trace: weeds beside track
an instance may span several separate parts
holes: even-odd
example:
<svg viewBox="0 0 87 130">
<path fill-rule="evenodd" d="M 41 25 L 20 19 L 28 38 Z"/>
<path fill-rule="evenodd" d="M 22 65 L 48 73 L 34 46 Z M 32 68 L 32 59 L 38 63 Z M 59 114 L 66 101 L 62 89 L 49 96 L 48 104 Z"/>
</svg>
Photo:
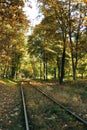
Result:
<svg viewBox="0 0 87 130">
<path fill-rule="evenodd" d="M 55 101 L 50 101 L 54 99 L 53 98 L 47 99 L 48 95 L 43 92 L 41 94 L 41 90 L 39 88 L 39 93 L 36 89 L 38 88 L 35 88 L 31 85 L 24 85 L 25 87 L 24 86 L 24 91 L 26 99 L 26 102 L 28 114 L 30 121 L 30 130 L 43 130 L 41 129 L 48 130 L 61 130 L 65 129 L 69 130 L 72 129 L 76 130 L 80 129 L 78 130 L 84 130 L 82 129 L 86 130 L 87 128 L 87 123 L 86 125 L 87 121 L 86 123 L 84 120 L 82 124 L 82 119 L 80 120 L 78 116 L 72 117 L 75 115 L 72 111 L 73 116 L 70 115 L 71 113 L 71 111 L 62 110 L 65 108 L 60 104 L 60 106 L 57 105 L 59 104 Z M 63 109 L 59 108 L 62 107 Z M 45 96 L 42 95 L 44 94 Z M 69 112 L 70 114 L 68 114 Z M 85 122 L 85 126 L 84 124 Z M 79 119 L 76 119 L 77 118 Z M 79 120 L 81 121 L 78 121 Z"/>
</svg>

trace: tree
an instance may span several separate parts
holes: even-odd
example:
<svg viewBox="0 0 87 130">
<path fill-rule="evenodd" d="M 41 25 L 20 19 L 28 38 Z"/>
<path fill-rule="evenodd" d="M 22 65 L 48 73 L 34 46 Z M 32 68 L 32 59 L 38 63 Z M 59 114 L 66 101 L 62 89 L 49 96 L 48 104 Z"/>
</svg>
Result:
<svg viewBox="0 0 87 130">
<path fill-rule="evenodd" d="M 1 67 L 3 71 L 3 75 L 6 77 L 11 75 L 12 79 L 13 78 L 15 74 L 16 73 L 12 71 L 14 71 L 18 68 L 16 68 L 17 64 L 15 67 L 15 68 L 14 70 L 13 63 L 15 66 L 16 62 L 18 63 L 18 60 L 20 60 L 19 55 L 21 55 L 20 52 L 21 54 L 21 50 L 20 48 L 22 47 L 23 43 L 22 41 L 24 41 L 23 39 L 25 34 L 24 34 L 26 29 L 27 29 L 28 24 L 28 20 L 27 20 L 25 15 L 23 11 L 24 2 L 21 0 L 17 1 L 13 0 L 5 0 L 0 2 L 0 33 L 1 31 L 0 36 L 0 51 L 1 57 L 0 62 L 3 62 L 4 66 Z M 4 57 L 5 61 L 4 63 L 3 59 Z"/>
<path fill-rule="evenodd" d="M 79 57 L 80 59 L 81 45 L 80 38 L 83 33 L 85 33 L 85 29 L 87 32 L 87 28 L 85 22 L 85 11 L 86 9 L 84 3 L 68 0 L 64 1 L 55 1 L 51 0 L 45 1 L 47 0 L 41 1 L 43 0 L 38 0 L 39 4 L 38 4 L 43 15 L 44 16 L 41 24 L 44 26 L 45 26 L 45 34 L 46 34 L 48 38 L 46 39 L 50 39 L 52 40 L 55 33 L 60 39 L 62 39 L 63 50 L 62 51 L 61 58 L 57 58 L 58 68 L 59 72 L 59 80 L 61 84 L 63 82 L 65 67 L 64 69 L 65 64 L 66 54 L 66 49 L 67 45 L 66 42 L 68 38 L 70 43 L 70 46 L 67 47 L 70 47 L 71 53 L 72 67 L 73 77 L 74 81 L 76 78 L 76 74 L 78 63 Z M 59 35 L 57 35 L 58 33 Z M 55 39 L 56 41 L 56 38 Z"/>
<path fill-rule="evenodd" d="M 85 27 L 84 24 L 84 20 L 85 12 L 84 14 L 85 10 L 85 5 L 81 3 L 75 2 L 75 3 L 70 0 L 69 1 L 69 6 L 68 4 L 69 9 L 68 14 L 69 14 L 68 25 L 69 32 L 68 30 L 69 33 L 67 34 L 69 34 L 70 44 L 71 53 L 72 63 L 73 79 L 75 80 L 76 78 L 76 74 L 78 62 L 80 51 L 79 52 L 80 47 L 79 49 L 80 45 L 80 41 L 79 40 L 81 36 L 84 31 L 83 28 Z"/>
<path fill-rule="evenodd" d="M 52 1 L 54 0 L 50 1 L 51 0 L 46 1 L 43 2 L 42 0 L 37 0 L 43 3 L 40 5 L 42 5 L 41 8 L 43 14 L 45 18 L 43 19 L 50 19 L 51 21 L 48 20 L 47 22 L 50 22 L 47 24 L 51 24 L 52 28 L 50 30 L 51 34 L 53 29 L 54 30 L 54 34 L 58 34 L 56 33 L 60 34 L 62 41 L 63 48 L 61 56 L 61 65 L 58 64 L 59 75 L 59 82 L 61 83 L 63 82 L 64 74 L 65 59 L 66 47 L 66 42 L 67 36 L 66 38 L 67 34 L 67 28 L 66 19 L 67 21 L 66 16 L 66 14 L 61 1 L 60 2 L 56 1 Z M 57 58 L 57 63 L 58 63 L 58 59 L 60 58 Z M 53 27 L 54 25 L 54 29 Z"/>
</svg>

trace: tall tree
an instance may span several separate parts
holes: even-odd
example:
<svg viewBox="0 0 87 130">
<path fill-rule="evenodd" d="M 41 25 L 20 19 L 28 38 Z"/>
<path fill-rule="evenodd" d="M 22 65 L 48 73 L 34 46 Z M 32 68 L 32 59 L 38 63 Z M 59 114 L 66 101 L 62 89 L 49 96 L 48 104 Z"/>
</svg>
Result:
<svg viewBox="0 0 87 130">
<path fill-rule="evenodd" d="M 63 5 L 61 1 L 55 1 L 51 0 L 50 2 L 50 0 L 42 2 L 44 1 L 40 0 L 37 0 L 43 3 L 41 7 L 42 12 L 45 18 L 46 19 L 50 19 L 51 21 L 48 20 L 47 22 L 49 22 L 48 25 L 49 26 L 51 22 L 51 30 L 50 28 L 51 34 L 53 29 L 55 35 L 56 34 L 62 34 L 59 36 L 61 36 L 63 48 L 61 56 L 61 63 L 60 65 L 58 64 L 59 75 L 59 82 L 61 83 L 63 82 L 64 74 L 65 58 L 66 47 L 67 31 L 66 16 L 66 11 L 63 7 Z M 60 58 L 57 58 L 57 64 L 58 62 L 58 59 Z"/>
<path fill-rule="evenodd" d="M 20 42 L 23 41 L 24 34 L 26 29 L 27 29 L 28 24 L 28 20 L 27 20 L 25 15 L 23 11 L 23 8 L 24 4 L 23 0 L 16 1 L 14 0 L 1 0 L 0 3 L 0 33 L 1 31 L 0 36 L 0 50 L 1 58 L 0 62 L 2 62 L 4 57 L 4 59 L 6 59 L 4 67 L 2 65 L 2 68 L 4 71 L 3 75 L 7 76 L 9 73 L 9 75 L 13 75 L 11 76 L 14 77 L 15 73 L 14 74 L 14 75 L 10 73 L 12 72 L 13 74 L 13 58 L 16 63 L 16 57 L 14 58 L 13 52 L 14 50 L 15 54 L 19 55 L 19 53 L 21 53 L 19 48 L 23 45 L 23 42 Z M 8 74 L 8 69 L 10 71 Z M 14 48 L 15 45 L 15 50 Z M 22 38 L 21 36 L 22 34 Z M 19 39 L 20 36 L 20 40 Z M 16 70 L 15 68 L 14 70 Z"/>
<path fill-rule="evenodd" d="M 84 50 L 82 54 L 82 49 L 80 48 L 84 48 L 84 46 L 81 41 L 84 34 L 84 37 L 87 30 L 86 23 L 86 17 L 85 4 L 83 3 L 77 3 L 79 2 L 72 0 L 74 1 L 68 0 L 62 1 L 47 0 L 49 1 L 43 0 L 38 0 L 38 5 L 43 16 L 43 18 L 40 24 L 36 26 L 35 27 L 33 35 L 29 37 L 29 42 L 28 40 L 29 46 L 29 52 L 31 52 L 42 60 L 44 64 L 44 72 L 46 78 L 46 76 L 47 70 L 46 72 L 47 64 L 48 62 L 52 60 L 57 62 L 58 72 L 59 82 L 62 83 L 64 78 L 64 73 L 68 70 L 65 70 L 65 65 L 71 65 L 71 60 L 72 62 L 72 67 L 73 79 L 76 79 L 76 73 L 78 66 L 78 61 L 79 61 L 81 56 L 85 55 L 85 51 Z M 86 45 L 86 41 L 84 39 L 84 41 Z M 68 60 L 69 64 L 66 63 Z M 69 67 L 70 69 L 71 71 L 71 67 Z M 32 36 L 32 41 L 31 39 Z M 71 57 L 70 55 L 71 52 Z M 50 57 L 49 55 L 50 53 Z"/>
<path fill-rule="evenodd" d="M 79 3 L 75 1 L 74 2 L 70 0 L 68 2 L 69 11 L 68 12 L 69 15 L 68 20 L 68 29 L 69 29 L 68 33 L 69 31 L 68 35 L 69 33 L 70 45 L 71 52 L 72 64 L 73 78 L 75 81 L 76 77 L 76 74 L 78 62 L 79 56 L 79 50 L 80 42 L 79 40 L 81 36 L 84 31 L 83 28 L 85 28 L 84 24 L 85 6 L 83 3 Z"/>
</svg>

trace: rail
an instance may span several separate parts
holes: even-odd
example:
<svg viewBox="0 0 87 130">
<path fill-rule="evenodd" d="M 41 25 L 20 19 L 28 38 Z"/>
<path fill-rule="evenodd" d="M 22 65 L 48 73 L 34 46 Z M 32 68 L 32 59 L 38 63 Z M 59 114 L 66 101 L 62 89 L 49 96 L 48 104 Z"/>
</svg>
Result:
<svg viewBox="0 0 87 130">
<path fill-rule="evenodd" d="M 24 95 L 23 89 L 21 84 L 21 89 L 22 101 L 23 105 L 24 115 L 25 120 L 26 130 L 31 130 L 29 129 L 28 118 L 26 108 Z"/>
<path fill-rule="evenodd" d="M 85 124 L 85 125 L 87 125 L 87 121 L 84 120 L 84 119 L 82 119 L 80 116 L 76 115 L 76 114 L 64 106 L 54 99 L 53 97 L 47 94 L 47 93 L 41 90 L 40 88 L 37 88 L 35 87 L 35 89 L 37 89 L 39 92 L 43 93 L 43 95 L 44 95 L 53 101 L 52 101 L 68 112 L 69 114 L 73 115 L 76 119 Z M 34 87 L 34 86 L 33 86 Z"/>
</svg>

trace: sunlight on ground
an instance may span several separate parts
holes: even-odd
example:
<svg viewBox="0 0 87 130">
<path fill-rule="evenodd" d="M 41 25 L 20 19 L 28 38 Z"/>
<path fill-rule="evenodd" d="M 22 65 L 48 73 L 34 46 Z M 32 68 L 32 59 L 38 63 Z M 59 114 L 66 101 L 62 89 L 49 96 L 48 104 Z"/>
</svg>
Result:
<svg viewBox="0 0 87 130">
<path fill-rule="evenodd" d="M 7 79 L 0 79 L 0 84 L 11 86 L 13 86 L 17 84 L 17 83 Z"/>
<path fill-rule="evenodd" d="M 0 79 L 0 83 L 5 85 L 8 84 L 4 81 Z"/>
</svg>

